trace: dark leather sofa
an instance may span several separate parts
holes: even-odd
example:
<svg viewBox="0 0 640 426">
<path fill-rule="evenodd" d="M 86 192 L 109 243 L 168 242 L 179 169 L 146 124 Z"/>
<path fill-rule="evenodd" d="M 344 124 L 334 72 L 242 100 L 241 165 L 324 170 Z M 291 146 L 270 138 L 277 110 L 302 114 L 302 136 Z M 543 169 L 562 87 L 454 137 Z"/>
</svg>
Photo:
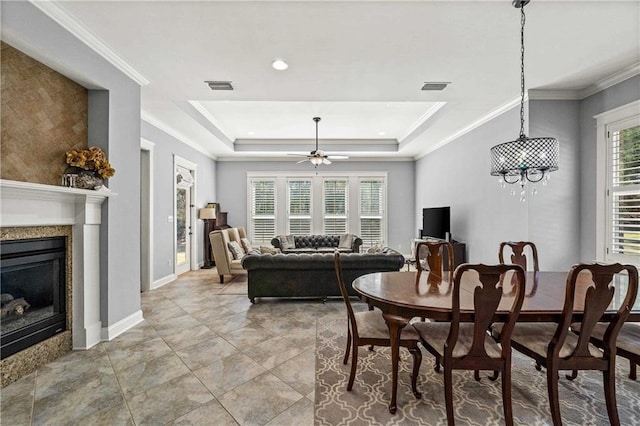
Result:
<svg viewBox="0 0 640 426">
<path fill-rule="evenodd" d="M 256 297 L 295 297 L 318 298 L 341 297 L 334 268 L 334 254 L 318 254 L 251 254 L 244 257 L 242 261 L 242 267 L 248 271 L 248 296 L 253 304 Z M 403 267 L 405 259 L 403 255 L 393 249 L 378 253 L 349 253 L 341 254 L 341 259 L 344 277 L 350 295 L 356 295 L 351 286 L 352 281 L 359 276 L 372 272 L 391 271 L 398 271 Z"/>
<path fill-rule="evenodd" d="M 286 247 L 284 241 L 284 235 L 277 236 L 271 240 L 271 246 L 278 248 L 284 253 L 318 253 L 322 252 L 329 253 L 333 253 L 337 247 L 341 253 L 350 253 L 348 252 L 358 253 L 363 242 L 362 239 L 352 234 L 348 234 L 352 237 L 352 242 L 349 248 L 339 248 L 341 235 L 316 235 L 292 236 L 296 247 Z"/>
</svg>

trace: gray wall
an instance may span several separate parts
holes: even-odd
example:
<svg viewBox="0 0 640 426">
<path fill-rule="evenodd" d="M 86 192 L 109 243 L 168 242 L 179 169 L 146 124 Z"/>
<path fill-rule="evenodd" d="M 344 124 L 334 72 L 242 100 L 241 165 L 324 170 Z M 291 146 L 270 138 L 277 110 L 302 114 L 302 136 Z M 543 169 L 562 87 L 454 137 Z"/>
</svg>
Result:
<svg viewBox="0 0 640 426">
<path fill-rule="evenodd" d="M 97 101 L 100 96 L 91 98 L 102 106 L 102 113 L 108 113 L 107 121 L 93 117 L 88 134 L 97 136 L 95 143 L 105 149 L 109 159 L 117 171 L 115 177 L 108 181 L 109 188 L 116 193 L 103 206 L 103 213 L 101 257 L 103 261 L 101 275 L 101 316 L 103 327 L 107 327 L 140 310 L 139 225 L 139 155 L 140 133 L 140 87 L 130 79 L 28 2 L 2 2 L 2 37 L 12 45 L 39 61 L 88 88 L 102 91 L 102 100 Z M 104 100 L 108 91 L 108 103 Z M 89 146 L 95 142 L 89 139 Z"/>
<path fill-rule="evenodd" d="M 415 224 L 421 224 L 422 207 L 451 206 L 451 231 L 453 238 L 467 244 L 467 262 L 497 263 L 499 242 L 510 240 L 532 240 L 538 245 L 541 267 L 548 270 L 565 270 L 579 258 L 575 248 L 579 246 L 577 211 L 579 202 L 576 164 L 571 159 L 577 156 L 578 131 L 576 122 L 578 107 L 577 102 L 565 101 L 561 102 L 533 101 L 529 107 L 531 111 L 527 122 L 531 130 L 530 136 L 555 136 L 560 140 L 560 170 L 553 173 L 548 187 L 537 186 L 538 194 L 533 197 L 528 190 L 526 203 L 519 202 L 519 186 L 516 186 L 516 196 L 510 195 L 511 185 L 501 189 L 497 178 L 490 176 L 490 164 L 489 151 L 493 145 L 515 139 L 519 133 L 519 106 L 482 125 L 451 143 L 418 160 L 416 164 L 416 203 Z"/>
<path fill-rule="evenodd" d="M 158 280 L 174 273 L 174 256 L 173 249 L 174 245 L 173 223 L 169 223 L 167 217 L 173 215 L 174 204 L 173 195 L 175 178 L 173 171 L 175 154 L 197 165 L 196 180 L 196 199 L 193 203 L 196 209 L 203 207 L 209 202 L 214 202 L 216 198 L 216 163 L 213 159 L 186 145 L 152 125 L 142 121 L 142 137 L 154 143 L 154 190 L 153 223 L 154 252 L 153 279 Z M 203 263 L 204 228 L 202 220 L 197 220 L 193 232 L 193 239 L 198 247 L 198 262 Z"/>
<path fill-rule="evenodd" d="M 389 161 L 371 162 L 337 161 L 328 166 L 321 166 L 323 171 L 332 172 L 384 171 L 388 173 L 388 207 L 389 213 L 388 232 L 389 246 L 398 250 L 405 254 L 410 253 L 410 241 L 418 231 L 414 226 L 414 201 L 413 197 L 415 189 L 414 161 Z M 228 211 L 228 223 L 233 226 L 247 226 L 247 172 L 254 171 L 313 171 L 312 165 L 305 163 L 297 164 L 293 160 L 289 162 L 252 162 L 218 161 L 216 188 L 218 197 L 216 201 L 220 203 L 222 211 Z"/>
<path fill-rule="evenodd" d="M 591 96 L 581 101 L 579 121 L 581 137 L 580 161 L 582 170 L 580 191 L 581 195 L 581 222 L 580 231 L 582 239 L 581 244 L 581 257 L 585 260 L 596 260 L 596 172 L 596 121 L 593 116 L 640 99 L 640 74 Z"/>
</svg>

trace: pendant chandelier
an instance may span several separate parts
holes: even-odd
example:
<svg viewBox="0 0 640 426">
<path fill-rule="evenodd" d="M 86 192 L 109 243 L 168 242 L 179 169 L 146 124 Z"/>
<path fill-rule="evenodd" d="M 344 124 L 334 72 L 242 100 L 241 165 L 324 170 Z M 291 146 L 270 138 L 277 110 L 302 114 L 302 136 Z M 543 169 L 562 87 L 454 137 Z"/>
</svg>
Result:
<svg viewBox="0 0 640 426">
<path fill-rule="evenodd" d="M 552 137 L 527 137 L 524 131 L 524 108 L 525 88 L 524 65 L 524 36 L 525 16 L 524 7 L 531 0 L 513 0 L 513 6 L 521 9 L 521 27 L 520 31 L 521 49 L 521 91 L 520 114 L 520 136 L 515 140 L 497 145 L 491 148 L 491 176 L 499 176 L 502 188 L 509 184 L 520 184 L 520 201 L 524 202 L 526 198 L 526 186 L 529 181 L 532 185 L 531 194 L 535 195 L 537 191 L 535 184 L 539 182 L 546 186 L 549 177 L 549 173 L 558 170 L 559 154 L 559 145 L 557 139 Z M 515 188 L 510 191 L 515 196 Z"/>
</svg>

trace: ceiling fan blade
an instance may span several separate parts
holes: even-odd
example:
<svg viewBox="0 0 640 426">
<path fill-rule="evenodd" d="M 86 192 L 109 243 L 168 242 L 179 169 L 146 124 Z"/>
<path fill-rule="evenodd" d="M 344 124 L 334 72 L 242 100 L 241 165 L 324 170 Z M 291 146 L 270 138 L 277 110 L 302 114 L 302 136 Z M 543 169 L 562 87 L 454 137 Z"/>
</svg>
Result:
<svg viewBox="0 0 640 426">
<path fill-rule="evenodd" d="M 350 157 L 343 155 L 328 155 L 328 158 L 335 160 L 347 159 Z"/>
<path fill-rule="evenodd" d="M 308 157 L 308 155 L 304 154 L 287 153 L 288 156 L 303 157 Z"/>
<path fill-rule="evenodd" d="M 329 165 L 330 163 L 331 165 L 331 161 L 326 158 L 324 158 L 322 163 L 325 164 Z"/>
<path fill-rule="evenodd" d="M 310 160 L 307 158 L 304 159 L 296 162 L 296 164 L 302 163 Z"/>
</svg>

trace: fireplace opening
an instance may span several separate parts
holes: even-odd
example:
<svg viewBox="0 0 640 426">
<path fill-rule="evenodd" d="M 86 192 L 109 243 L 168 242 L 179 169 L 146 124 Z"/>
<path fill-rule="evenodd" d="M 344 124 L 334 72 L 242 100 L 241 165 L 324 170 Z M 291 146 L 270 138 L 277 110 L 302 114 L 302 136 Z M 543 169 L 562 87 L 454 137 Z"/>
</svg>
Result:
<svg viewBox="0 0 640 426">
<path fill-rule="evenodd" d="M 66 330 L 66 237 L 43 238 L 3 241 L 0 242 L 0 307 L 1 312 L 0 329 L 0 360 L 7 357 Z"/>
</svg>

